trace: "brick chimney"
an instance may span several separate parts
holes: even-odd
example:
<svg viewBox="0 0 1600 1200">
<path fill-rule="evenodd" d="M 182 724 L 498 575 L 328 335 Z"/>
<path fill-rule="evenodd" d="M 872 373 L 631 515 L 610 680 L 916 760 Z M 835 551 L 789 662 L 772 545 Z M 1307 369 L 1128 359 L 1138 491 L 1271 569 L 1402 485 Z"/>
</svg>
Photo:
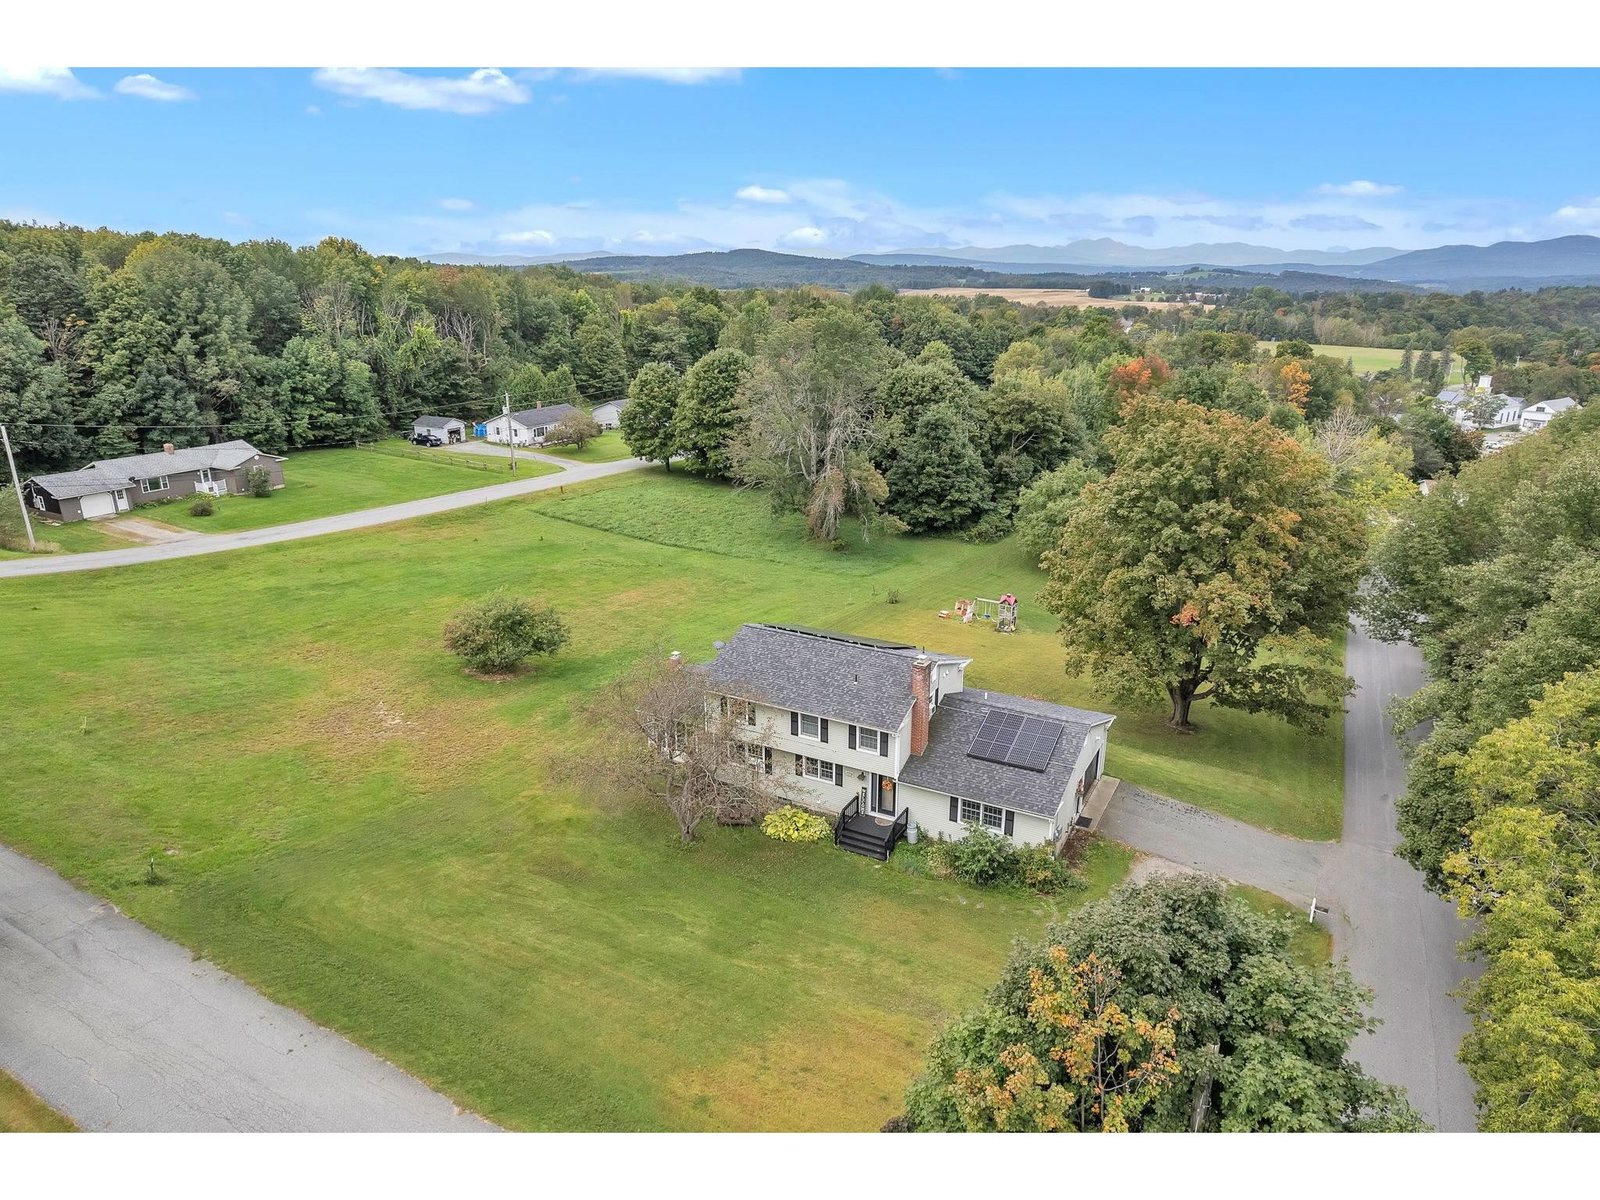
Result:
<svg viewBox="0 0 1600 1200">
<path fill-rule="evenodd" d="M 162 448 L 163 452 L 170 455 L 175 453 L 175 446 L 171 443 L 164 443 Z"/>
<path fill-rule="evenodd" d="M 919 655 L 912 663 L 911 689 L 913 701 L 910 736 L 910 754 L 919 757 L 925 752 L 928 741 L 931 697 L 932 691 L 931 678 L 933 662 L 927 655 Z"/>
</svg>

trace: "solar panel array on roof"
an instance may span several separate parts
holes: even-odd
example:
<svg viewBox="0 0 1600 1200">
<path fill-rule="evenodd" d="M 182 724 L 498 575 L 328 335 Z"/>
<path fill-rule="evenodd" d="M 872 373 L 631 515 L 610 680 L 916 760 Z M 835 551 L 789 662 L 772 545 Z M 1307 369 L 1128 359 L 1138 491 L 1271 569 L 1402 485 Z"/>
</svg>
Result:
<svg viewBox="0 0 1600 1200">
<path fill-rule="evenodd" d="M 1064 729 L 1059 723 L 1011 712 L 992 710 L 987 715 L 968 751 L 970 757 L 1040 772 L 1046 771 Z"/>
</svg>

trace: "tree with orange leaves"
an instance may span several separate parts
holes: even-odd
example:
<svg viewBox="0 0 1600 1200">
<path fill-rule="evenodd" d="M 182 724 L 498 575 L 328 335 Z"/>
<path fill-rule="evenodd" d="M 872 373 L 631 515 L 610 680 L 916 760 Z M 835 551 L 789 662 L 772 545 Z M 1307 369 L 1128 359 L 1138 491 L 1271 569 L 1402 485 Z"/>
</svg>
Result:
<svg viewBox="0 0 1600 1200">
<path fill-rule="evenodd" d="M 1191 733 L 1190 705 L 1207 697 L 1224 706 L 1273 714 L 1314 729 L 1337 709 L 1351 682 L 1327 660 L 1327 644 L 1345 625 L 1364 557 L 1365 535 L 1362 517 L 1334 491 L 1328 463 L 1278 428 L 1180 400 L 1166 403 L 1147 397 L 1133 399 L 1104 441 L 1115 465 L 1109 477 L 1086 486 L 1054 549 L 1042 557 L 1050 577 L 1042 603 L 1060 617 L 1068 671 L 1090 670 L 1126 700 L 1164 692 L 1171 705 L 1169 727 Z"/>
<path fill-rule="evenodd" d="M 1278 381 L 1283 401 L 1304 413 L 1311 386 L 1311 376 L 1304 364 L 1297 360 L 1291 358 L 1286 360 L 1278 370 Z"/>
<path fill-rule="evenodd" d="M 1140 396 L 1147 395 L 1172 377 L 1172 369 L 1159 355 L 1149 354 L 1113 367 L 1107 378 L 1113 394 L 1122 405 Z"/>
</svg>

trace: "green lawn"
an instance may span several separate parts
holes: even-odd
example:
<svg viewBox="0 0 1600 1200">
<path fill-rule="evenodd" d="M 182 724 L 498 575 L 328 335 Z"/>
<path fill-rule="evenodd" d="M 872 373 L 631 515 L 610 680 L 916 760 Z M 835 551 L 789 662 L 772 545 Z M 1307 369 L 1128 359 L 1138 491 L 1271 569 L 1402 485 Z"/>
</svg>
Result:
<svg viewBox="0 0 1600 1200">
<path fill-rule="evenodd" d="M 1399 367 L 1405 351 L 1401 349 L 1349 346 L 1313 345 L 1315 354 L 1331 356 L 1342 361 L 1353 360 L 1353 368 L 1357 373 L 1376 372 Z"/>
<path fill-rule="evenodd" d="M 540 452 L 577 462 L 596 463 L 617 461 L 635 457 L 622 439 L 619 430 L 605 431 L 599 438 L 588 441 L 581 450 L 568 446 L 542 448 Z"/>
<path fill-rule="evenodd" d="M 118 548 L 129 545 L 128 541 L 113 537 L 103 532 L 95 521 L 80 521 L 57 525 L 35 518 L 32 523 L 36 541 L 40 543 L 53 543 L 60 547 L 60 552 L 74 553 Z M 0 548 L 0 558 L 27 557 L 27 551 L 14 551 Z M 4 498 L 13 503 L 8 495 Z"/>
<path fill-rule="evenodd" d="M 781 620 L 900 637 L 975 654 L 971 682 L 1089 704 L 1094 690 L 1061 674 L 1050 619 L 1030 604 L 1041 578 L 1014 547 L 903 539 L 838 553 L 800 541 L 794 520 L 772 520 L 757 497 L 655 469 L 616 480 L 354 533 L 104 573 L 16 580 L 0 591 L 0 687 L 35 699 L 0 709 L 0 742 L 11 751 L 0 813 L 5 839 L 268 992 L 406 1067 L 493 1120 L 528 1129 L 874 1128 L 893 1112 L 930 1036 L 992 983 L 1011 943 L 1120 879 L 1126 857 L 1100 859 L 1088 893 L 1055 900 L 974 891 L 817 846 L 776 844 L 750 829 L 711 829 L 702 844 L 682 850 L 666 816 L 585 777 L 582 748 L 596 733 L 589 700 L 640 655 L 675 649 L 702 660 L 745 619 Z M 1242 793 L 1291 824 L 1304 823 L 1311 792 L 1338 792 L 1338 743 L 1278 733 L 1269 721 L 1216 713 L 1193 739 L 1162 733 L 1159 716 L 1126 714 L 1113 734 L 1111 770 L 1221 809 Z M 555 600 L 573 623 L 573 642 L 559 657 L 508 683 L 468 679 L 439 645 L 441 624 L 463 602 L 501 585 Z M 997 595 L 1008 587 L 1023 596 L 1022 631 L 1013 638 L 937 620 L 959 595 Z M 162 882 L 144 882 L 154 855 Z"/>
<path fill-rule="evenodd" d="M 508 460 L 485 456 L 424 450 L 395 441 L 371 447 L 309 451 L 290 455 L 284 465 L 285 486 L 268 497 L 228 496 L 216 499 L 214 515 L 200 518 L 189 513 L 192 498 L 134 510 L 137 515 L 204 532 L 226 532 L 299 521 L 511 481 Z M 517 479 L 552 473 L 559 468 L 529 460 L 519 463 Z"/>
<path fill-rule="evenodd" d="M 1268 892 L 1247 886 L 1237 885 L 1232 889 L 1258 911 L 1266 915 L 1279 917 L 1292 922 L 1290 950 L 1294 958 L 1303 965 L 1313 967 L 1325 966 L 1332 961 L 1332 934 L 1324 925 L 1314 924 L 1307 920 L 1307 912 Z"/>
<path fill-rule="evenodd" d="M 0 1071 L 0 1133 L 37 1133 L 70 1132 L 77 1129 L 72 1122 L 48 1106 L 23 1084 L 4 1071 Z"/>
</svg>

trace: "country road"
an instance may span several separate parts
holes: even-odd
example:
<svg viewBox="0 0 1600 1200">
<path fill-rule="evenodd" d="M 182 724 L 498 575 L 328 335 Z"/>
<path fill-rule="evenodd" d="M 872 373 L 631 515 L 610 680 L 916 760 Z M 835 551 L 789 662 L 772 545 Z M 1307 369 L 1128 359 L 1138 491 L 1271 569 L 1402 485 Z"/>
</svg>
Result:
<svg viewBox="0 0 1600 1200">
<path fill-rule="evenodd" d="M 195 556 L 376 526 L 595 480 L 636 470 L 648 465 L 639 459 L 597 464 L 568 464 L 558 473 L 282 525 L 222 534 L 203 534 L 168 542 L 77 554 L 43 555 L 0 561 L 0 579 L 88 571 Z"/>
<path fill-rule="evenodd" d="M 1342 842 L 1311 842 L 1280 836 L 1123 783 L 1101 824 L 1100 833 L 1150 855 L 1274 893 L 1301 906 L 1314 899 L 1330 910 L 1325 920 L 1334 937 L 1336 955 L 1343 956 L 1356 979 L 1375 991 L 1372 1012 L 1383 1024 L 1354 1044 L 1355 1057 L 1377 1078 L 1405 1086 L 1414 1106 L 1440 1131 L 1472 1131 L 1476 1126 L 1471 1084 L 1456 1055 L 1470 1020 L 1450 993 L 1475 970 L 1457 957 L 1456 947 L 1467 931 L 1451 905 L 1424 888 L 1421 875 L 1392 853 L 1398 843 L 1393 800 L 1404 789 L 1404 761 L 1385 714 L 1391 697 L 1414 692 L 1424 682 L 1420 656 L 1414 647 L 1377 642 L 1355 625 L 1347 638 L 1346 671 L 1358 684 L 1345 717 L 1345 812 Z"/>
<path fill-rule="evenodd" d="M 402 1071 L 287 1008 L 119 913 L 112 905 L 73 887 L 44 866 L 0 846 L 0 1065 L 86 1131 L 386 1132 L 485 1131 L 495 1128 Z"/>
</svg>

